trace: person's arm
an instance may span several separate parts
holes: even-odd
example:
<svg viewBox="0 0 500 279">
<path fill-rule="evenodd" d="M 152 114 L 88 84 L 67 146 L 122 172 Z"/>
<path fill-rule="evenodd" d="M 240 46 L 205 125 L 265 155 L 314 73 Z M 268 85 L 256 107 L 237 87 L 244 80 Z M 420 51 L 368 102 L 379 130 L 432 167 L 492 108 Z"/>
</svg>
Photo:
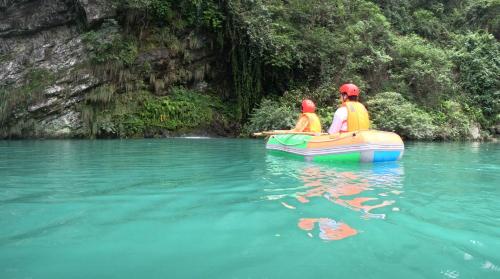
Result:
<svg viewBox="0 0 500 279">
<path fill-rule="evenodd" d="M 303 132 L 307 126 L 308 124 L 308 118 L 305 116 L 301 116 L 296 124 L 296 126 L 290 131 L 297 132 Z"/>
<path fill-rule="evenodd" d="M 328 131 L 329 134 L 334 134 L 339 133 L 342 127 L 343 122 L 343 118 L 342 118 L 340 109 L 335 112 L 332 123 Z"/>
</svg>

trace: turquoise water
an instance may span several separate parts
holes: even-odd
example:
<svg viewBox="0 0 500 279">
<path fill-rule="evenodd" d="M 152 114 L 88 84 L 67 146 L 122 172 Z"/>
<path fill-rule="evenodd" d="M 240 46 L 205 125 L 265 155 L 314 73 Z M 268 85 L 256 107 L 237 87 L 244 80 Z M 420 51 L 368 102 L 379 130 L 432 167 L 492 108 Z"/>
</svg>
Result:
<svg viewBox="0 0 500 279">
<path fill-rule="evenodd" d="M 343 166 L 331 166 L 301 162 L 266 154 L 263 141 L 257 140 L 193 139 L 164 139 L 158 140 L 62 141 L 0 141 L 0 278 L 349 278 L 500 278 L 500 145 L 471 143 L 449 144 L 409 143 L 402 162 Z"/>
</svg>

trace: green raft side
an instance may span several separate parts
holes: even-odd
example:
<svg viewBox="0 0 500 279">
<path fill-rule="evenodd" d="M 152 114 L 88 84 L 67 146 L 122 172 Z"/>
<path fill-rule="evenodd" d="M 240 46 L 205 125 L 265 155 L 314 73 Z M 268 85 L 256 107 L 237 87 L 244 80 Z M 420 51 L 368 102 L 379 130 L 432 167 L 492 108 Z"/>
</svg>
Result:
<svg viewBox="0 0 500 279">
<path fill-rule="evenodd" d="M 314 156 L 313 159 L 314 162 L 319 162 L 326 163 L 324 162 L 333 163 L 353 163 L 360 162 L 361 160 L 361 153 L 359 152 L 349 152 L 351 153 L 338 154 L 324 155 Z"/>
<path fill-rule="evenodd" d="M 275 135 L 270 137 L 268 141 L 268 144 L 270 144 L 286 146 L 297 148 L 304 149 L 307 147 L 307 143 L 311 140 L 312 136 L 306 135 L 295 135 L 291 134 L 293 135 Z"/>
<path fill-rule="evenodd" d="M 354 152 L 352 153 L 339 154 L 325 155 L 313 156 L 311 161 L 319 163 L 331 163 L 335 164 L 340 163 L 344 164 L 347 163 L 359 163 L 361 160 L 361 152 Z M 302 161 L 307 160 L 308 156 L 304 156 L 279 150 L 268 150 L 268 154 L 285 158 Z"/>
</svg>

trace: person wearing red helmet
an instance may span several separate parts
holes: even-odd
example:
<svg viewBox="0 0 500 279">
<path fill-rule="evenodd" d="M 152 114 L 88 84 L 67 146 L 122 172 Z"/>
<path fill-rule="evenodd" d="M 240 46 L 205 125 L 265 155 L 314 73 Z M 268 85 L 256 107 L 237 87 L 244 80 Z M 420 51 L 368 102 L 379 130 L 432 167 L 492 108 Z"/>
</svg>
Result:
<svg viewBox="0 0 500 279">
<path fill-rule="evenodd" d="M 321 133 L 321 125 L 319 117 L 315 114 L 316 106 L 311 100 L 305 99 L 302 102 L 302 113 L 295 127 L 290 131 L 297 132 L 306 132 Z"/>
<path fill-rule="evenodd" d="M 355 85 L 351 83 L 343 84 L 339 89 L 342 106 L 338 108 L 334 115 L 333 121 L 328 131 L 329 134 L 333 134 L 346 132 L 350 132 L 369 129 L 369 117 L 366 108 L 358 101 L 360 92 L 359 88 Z"/>
</svg>

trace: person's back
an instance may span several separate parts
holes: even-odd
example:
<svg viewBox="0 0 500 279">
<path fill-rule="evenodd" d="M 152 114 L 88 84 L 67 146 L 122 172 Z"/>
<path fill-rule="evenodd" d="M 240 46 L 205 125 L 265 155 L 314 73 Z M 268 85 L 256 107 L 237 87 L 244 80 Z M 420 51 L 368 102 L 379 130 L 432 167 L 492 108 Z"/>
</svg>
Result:
<svg viewBox="0 0 500 279">
<path fill-rule="evenodd" d="M 342 106 L 335 112 L 333 120 L 328 132 L 330 134 L 356 131 L 369 129 L 369 118 L 367 110 L 362 104 L 358 102 L 359 93 L 359 88 L 353 84 L 344 84 L 339 89 L 341 96 Z"/>
<path fill-rule="evenodd" d="M 347 124 L 347 132 L 357 131 L 362 130 L 368 130 L 370 125 L 368 113 L 364 105 L 357 101 L 352 101 L 348 100 L 345 104 L 348 113 Z"/>
<path fill-rule="evenodd" d="M 294 129 L 291 131 L 298 132 L 306 132 L 321 133 L 321 123 L 319 117 L 316 115 L 315 110 L 316 109 L 315 105 L 312 101 L 305 99 L 302 103 L 302 113 L 299 118 Z"/>
</svg>

